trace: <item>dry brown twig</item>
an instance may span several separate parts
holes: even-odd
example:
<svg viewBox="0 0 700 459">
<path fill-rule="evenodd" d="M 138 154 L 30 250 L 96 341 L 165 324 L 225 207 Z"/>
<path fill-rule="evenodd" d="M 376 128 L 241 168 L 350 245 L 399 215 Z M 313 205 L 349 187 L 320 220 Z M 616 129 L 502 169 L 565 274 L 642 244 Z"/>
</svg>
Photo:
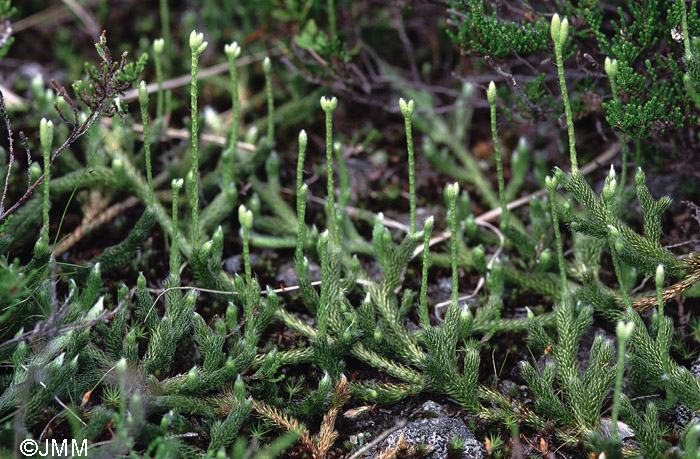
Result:
<svg viewBox="0 0 700 459">
<path fill-rule="evenodd" d="M 324 417 L 318 434 L 315 438 L 311 437 L 309 430 L 297 420 L 262 401 L 253 400 L 252 404 L 252 408 L 255 413 L 272 423 L 288 431 L 292 431 L 298 433 L 302 444 L 306 450 L 310 452 L 315 459 L 324 459 L 328 451 L 337 438 L 338 434 L 334 427 L 337 416 L 340 410 L 350 397 L 347 379 L 343 374 L 340 379 L 334 390 L 331 407 Z"/>
</svg>

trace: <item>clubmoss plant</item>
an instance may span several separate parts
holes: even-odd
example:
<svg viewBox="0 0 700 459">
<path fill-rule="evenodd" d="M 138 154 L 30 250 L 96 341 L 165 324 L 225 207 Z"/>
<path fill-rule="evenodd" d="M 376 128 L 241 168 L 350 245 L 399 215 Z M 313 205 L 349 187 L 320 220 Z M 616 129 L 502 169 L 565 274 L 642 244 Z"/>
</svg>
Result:
<svg viewBox="0 0 700 459">
<path fill-rule="evenodd" d="M 311 171 L 324 164 L 306 164 L 307 131 L 299 132 L 295 181 L 283 168 L 289 161 L 271 151 L 273 141 L 284 147 L 285 137 L 274 138 L 274 108 L 269 109 L 267 139 L 259 143 L 252 128 L 238 144 L 238 91 L 235 70 L 241 50 L 233 44 L 224 48 L 230 69 L 234 121 L 230 135 L 210 143 L 197 133 L 197 64 L 206 44 L 200 34 L 191 34 L 192 167 L 163 163 L 161 174 L 151 175 L 146 85 L 139 85 L 144 143 L 134 134 L 128 113 L 123 123 L 99 124 L 81 148 L 94 153 L 86 173 L 78 157 L 69 156 L 51 176 L 51 198 L 56 203 L 75 189 L 99 191 L 106 197 L 129 195 L 128 200 L 147 207 L 125 239 L 76 268 L 39 262 L 9 263 L 4 255 L 23 245 L 15 238 L 47 229 L 48 196 L 29 199 L 3 227 L 0 243 L 0 326 L 10 339 L 0 344 L 6 370 L 1 376 L 0 415 L 12 420 L 0 437 L 22 439 L 63 423 L 79 438 L 88 439 L 95 456 L 245 457 L 251 435 L 262 443 L 273 429 L 291 432 L 257 450 L 261 458 L 298 441 L 295 453 L 316 457 L 353 453 L 337 444 L 336 418 L 345 405 L 368 412 L 374 404 L 390 409 L 399 401 L 440 395 L 447 405 L 478 418 L 473 427 L 478 440 L 489 434 L 492 448 L 502 441 L 490 431 L 514 432 L 514 439 L 540 439 L 540 454 L 561 447 L 571 458 L 614 449 L 599 449 L 601 418 L 612 401 L 613 429 L 619 418 L 633 429 L 638 443 L 624 453 L 660 458 L 679 439 L 668 434 L 661 414 L 678 401 L 694 410 L 700 409 L 700 381 L 670 356 L 674 320 L 664 315 L 663 302 L 687 290 L 700 279 L 699 256 L 680 257 L 662 246 L 661 215 L 671 200 L 653 198 L 640 170 L 635 176 L 635 190 L 644 216 L 640 226 L 624 224 L 632 197 L 613 173 L 606 179 L 602 194 L 593 191 L 570 145 L 572 172 L 555 171 L 544 181 L 549 200 L 540 199 L 529 176 L 532 140 L 520 139 L 512 159 L 511 182 L 506 185 L 497 128 L 495 83 L 487 91 L 499 186 L 489 183 L 468 148 L 469 88 L 463 86 L 455 115 L 432 116 L 431 98 L 419 89 L 406 88 L 399 103 L 409 157 L 410 229 L 379 212 L 347 207 L 351 191 L 341 152 L 360 143 L 348 135 L 342 146 L 333 142 L 332 119 L 338 100 L 324 99 L 327 188 L 325 222 L 311 213 L 322 198 L 306 201 L 313 183 L 304 183 L 304 167 Z M 427 134 L 422 149 L 440 170 L 461 175 L 459 181 L 444 186 L 446 217 L 442 223 L 431 217 L 416 225 L 414 128 Z M 253 254 L 262 253 L 262 267 L 293 252 L 296 280 L 261 289 L 260 282 L 279 272 L 250 266 Z M 153 261 L 154 221 L 170 244 L 169 272 L 160 273 Z M 616 359 L 613 344 L 601 336 L 584 346 L 594 320 L 599 325 L 622 323 Z M 439 276 L 451 269 L 451 294 L 445 303 L 432 303 L 431 276 Z M 526 360 L 519 367 L 528 389 L 501 390 L 513 357 Z M 656 293 L 634 298 L 633 270 L 656 278 Z M 535 194 L 524 211 L 508 211 L 507 202 L 518 198 L 524 189 Z M 116 273 L 141 271 L 134 289 L 112 283 Z M 544 21 L 541 17 L 522 32 L 505 26 L 503 34 L 520 32 L 535 41 Z M 180 190 L 185 185 L 191 218 L 181 218 Z M 250 99 L 263 102 L 271 93 L 269 60 L 265 88 Z M 46 153 L 48 121 L 40 126 L 41 153 Z M 694 453 L 697 441 L 691 426 L 685 453 Z M 246 195 L 246 204 L 238 206 L 234 178 Z M 169 142 L 174 158 L 187 150 L 176 142 Z M 507 224 L 501 231 L 490 223 L 499 213 Z M 333 160 L 338 160 L 340 190 L 335 190 Z M 345 377 L 360 361 L 370 370 Z M 482 383 L 490 366 L 495 367 L 493 385 Z M 650 321 L 637 312 L 659 306 Z M 320 266 L 320 283 L 312 282 L 312 265 Z M 172 196 L 158 190 L 172 178 Z M 522 350 L 526 332 L 534 357 Z M 312 139 L 324 126 L 307 126 Z M 620 67 L 617 80 L 620 103 L 623 99 Z M 567 242 L 562 223 L 567 224 L 574 236 Z M 303 423 L 321 425 L 315 436 Z M 233 262 L 240 242 L 242 266 Z M 580 350 L 590 355 L 589 364 L 581 364 Z M 144 154 L 147 170 L 134 166 Z M 280 105 L 277 117 L 291 123 Z M 573 138 L 573 120 L 567 119 L 568 135 Z M 233 207 L 238 207 L 238 222 L 230 220 Z M 131 223 L 131 214 L 120 210 L 121 219 Z M 218 166 L 207 160 L 222 152 Z M 556 41 L 562 64 L 564 44 Z M 505 109 L 505 91 L 497 104 Z M 610 281 L 611 263 L 618 278 Z"/>
<path fill-rule="evenodd" d="M 611 59 L 607 56 L 604 62 L 604 69 L 609 79 L 613 98 L 615 100 L 619 100 L 619 95 L 617 81 L 619 66 L 617 59 Z M 627 184 L 628 138 L 627 134 L 623 133 L 621 137 L 622 138 L 621 151 L 622 160 L 621 181 L 622 186 L 618 189 L 619 194 L 623 192 Z"/>
</svg>

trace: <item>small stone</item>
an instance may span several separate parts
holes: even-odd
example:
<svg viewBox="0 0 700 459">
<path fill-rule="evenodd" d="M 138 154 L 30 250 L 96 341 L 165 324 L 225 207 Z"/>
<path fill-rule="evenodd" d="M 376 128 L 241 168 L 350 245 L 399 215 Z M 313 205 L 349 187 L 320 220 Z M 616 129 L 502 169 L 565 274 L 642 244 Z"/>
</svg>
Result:
<svg viewBox="0 0 700 459">
<path fill-rule="evenodd" d="M 243 259 L 242 255 L 235 255 L 224 260 L 224 270 L 229 274 L 242 274 L 243 266 Z M 250 261 L 251 265 L 255 265 L 260 262 L 260 256 L 256 254 L 250 254 Z"/>
<path fill-rule="evenodd" d="M 447 410 L 439 404 L 431 400 L 424 403 L 415 413 L 424 417 L 443 417 L 447 414 Z"/>
<path fill-rule="evenodd" d="M 279 271 L 275 277 L 276 281 L 280 283 L 285 287 L 298 285 L 298 278 L 293 261 L 282 265 Z M 309 267 L 309 281 L 316 281 L 321 279 L 321 270 L 320 266 L 314 263 L 310 262 Z"/>
<path fill-rule="evenodd" d="M 617 425 L 617 431 L 619 439 L 622 440 L 634 437 L 634 431 L 626 424 L 618 420 Z M 609 418 L 605 418 L 600 420 L 600 433 L 603 438 L 610 438 L 612 434 L 612 420 Z"/>
<path fill-rule="evenodd" d="M 426 419 L 410 423 L 390 435 L 379 447 L 373 457 L 379 457 L 380 452 L 394 448 L 402 435 L 406 444 L 415 446 L 422 444 L 432 448 L 432 452 L 424 457 L 428 459 L 438 459 L 447 457 L 449 443 L 452 438 L 459 437 L 465 441 L 465 447 L 462 458 L 467 459 L 481 459 L 487 457 L 484 448 L 464 422 L 460 418 L 442 417 L 433 419 Z"/>
<path fill-rule="evenodd" d="M 502 393 L 514 398 L 519 394 L 520 390 L 519 386 L 514 382 L 508 379 L 502 379 L 499 384 L 501 393 Z"/>
</svg>

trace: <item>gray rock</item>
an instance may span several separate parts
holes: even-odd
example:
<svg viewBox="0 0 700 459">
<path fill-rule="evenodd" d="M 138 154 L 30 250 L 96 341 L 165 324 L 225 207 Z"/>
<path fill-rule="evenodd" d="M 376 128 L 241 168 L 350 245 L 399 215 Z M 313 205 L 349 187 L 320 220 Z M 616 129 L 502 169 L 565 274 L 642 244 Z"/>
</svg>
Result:
<svg viewBox="0 0 700 459">
<path fill-rule="evenodd" d="M 684 432 L 686 427 L 691 423 L 700 423 L 700 416 L 684 404 L 678 403 L 673 410 L 673 419 L 672 417 L 673 432 L 678 435 L 680 435 Z"/>
<path fill-rule="evenodd" d="M 700 379 L 700 356 L 698 356 L 691 366 L 689 370 L 694 377 Z"/>
<path fill-rule="evenodd" d="M 282 265 L 275 277 L 276 281 L 284 285 L 285 287 L 298 285 L 298 278 L 293 261 Z M 313 262 L 309 262 L 309 280 L 313 282 L 321 279 L 321 267 Z"/>
<path fill-rule="evenodd" d="M 235 255 L 230 257 L 223 260 L 223 268 L 227 273 L 232 275 L 237 273 L 241 273 L 243 269 L 243 259 L 242 255 Z M 250 254 L 250 261 L 251 265 L 257 264 L 260 260 L 260 256 L 256 254 Z"/>
<path fill-rule="evenodd" d="M 447 457 L 448 447 L 450 440 L 455 437 L 461 437 L 465 443 L 465 448 L 462 459 L 481 459 L 486 457 L 485 450 L 472 432 L 460 418 L 443 417 L 434 419 L 425 419 L 410 423 L 390 435 L 379 447 L 374 457 L 378 457 L 380 451 L 395 447 L 400 435 L 404 434 L 404 441 L 409 445 L 417 445 L 422 444 L 433 447 L 432 453 L 424 457 L 430 459 L 442 459 Z"/>
<path fill-rule="evenodd" d="M 618 437 L 622 440 L 634 437 L 634 431 L 626 424 L 618 420 L 617 425 L 617 429 Z M 600 422 L 600 433 L 603 438 L 611 438 L 612 434 L 612 420 L 609 418 L 603 418 Z"/>
<path fill-rule="evenodd" d="M 431 400 L 424 403 L 416 412 L 418 416 L 423 418 L 430 417 L 442 417 L 446 415 L 447 411 L 444 407 L 437 403 Z"/>
</svg>

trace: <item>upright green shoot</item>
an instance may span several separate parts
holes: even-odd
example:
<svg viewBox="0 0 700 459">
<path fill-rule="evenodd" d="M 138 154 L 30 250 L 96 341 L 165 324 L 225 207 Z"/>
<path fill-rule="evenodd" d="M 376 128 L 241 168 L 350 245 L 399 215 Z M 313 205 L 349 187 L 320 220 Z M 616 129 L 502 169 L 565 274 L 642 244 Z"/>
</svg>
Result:
<svg viewBox="0 0 700 459">
<path fill-rule="evenodd" d="M 658 315 L 659 321 L 663 320 L 664 314 L 664 308 L 663 287 L 665 272 L 664 266 L 660 263 L 657 267 L 655 279 L 657 296 L 658 310 Z"/>
<path fill-rule="evenodd" d="M 414 110 L 415 104 L 413 100 L 406 102 L 402 97 L 399 101 L 400 110 L 404 118 L 407 143 L 409 170 L 409 184 L 410 206 L 410 222 L 409 226 L 411 235 L 415 233 L 416 219 L 416 207 L 415 184 L 415 171 L 414 148 L 412 134 L 412 117 Z"/>
<path fill-rule="evenodd" d="M 157 93 L 157 99 L 156 118 L 161 123 L 163 122 L 164 110 L 164 99 L 163 82 L 162 55 L 164 47 L 164 38 L 154 39 L 153 45 L 155 69 L 158 88 Z"/>
<path fill-rule="evenodd" d="M 168 57 L 171 59 L 173 58 L 173 51 L 172 38 L 170 28 L 169 11 L 168 0 L 160 0 L 159 5 L 159 12 L 160 16 L 162 33 L 163 39 L 167 48 Z"/>
<path fill-rule="evenodd" d="M 296 175 L 296 180 L 297 202 L 298 200 L 298 195 L 303 183 L 303 171 L 305 156 L 306 149 L 308 141 L 308 138 L 305 130 L 301 130 L 298 137 L 298 157 Z"/>
<path fill-rule="evenodd" d="M 42 118 L 40 125 L 40 142 L 44 160 L 44 176 L 43 195 L 44 199 L 43 208 L 43 224 L 41 233 L 41 237 L 47 245 L 49 242 L 49 216 L 50 194 L 50 169 L 51 153 L 53 138 L 53 131 L 54 129 L 52 121 Z"/>
<path fill-rule="evenodd" d="M 326 135 L 326 156 L 327 162 L 326 166 L 327 176 L 327 202 L 328 228 L 331 234 L 331 239 L 335 242 L 336 246 L 340 246 L 340 229 L 337 223 L 334 190 L 333 167 L 333 145 L 332 122 L 332 117 L 333 111 L 337 108 L 338 100 L 334 97 L 328 99 L 322 95 L 320 102 L 322 108 L 325 113 Z"/>
<path fill-rule="evenodd" d="M 565 112 L 568 130 L 569 147 L 572 169 L 574 172 L 578 170 L 573 119 L 564 73 L 563 56 L 564 48 L 568 35 L 568 28 L 569 26 L 567 17 L 562 20 L 556 12 L 552 17 L 550 30 L 552 39 L 554 43 L 555 56 L 559 80 Z"/>
<path fill-rule="evenodd" d="M 228 149 L 225 156 L 223 173 L 225 186 L 229 186 L 233 181 L 234 176 L 233 172 L 235 160 L 235 154 L 237 145 L 239 129 L 239 97 L 237 59 L 241 53 L 241 47 L 235 42 L 225 45 L 224 51 L 228 59 L 231 82 L 232 116 L 232 121 L 230 137 Z"/>
<path fill-rule="evenodd" d="M 497 97 L 495 84 L 491 80 L 487 92 L 487 99 L 490 106 L 490 110 L 491 130 L 495 153 L 496 157 L 499 193 L 502 213 L 502 220 L 506 225 L 508 222 L 508 216 L 506 204 L 505 189 L 501 152 L 498 138 L 496 112 L 496 107 Z"/>
<path fill-rule="evenodd" d="M 198 250 L 200 246 L 199 235 L 199 226 L 198 219 L 199 215 L 198 166 L 198 128 L 197 105 L 197 85 L 198 59 L 207 47 L 208 43 L 203 40 L 203 34 L 192 30 L 189 41 L 191 52 L 191 133 L 192 155 L 192 182 L 193 188 L 190 194 L 190 204 L 192 215 L 192 228 L 194 249 Z"/>
<path fill-rule="evenodd" d="M 180 263 L 180 256 L 178 236 L 178 203 L 179 193 L 184 183 L 183 179 L 173 179 L 171 183 L 172 189 L 172 241 L 170 253 L 170 273 L 176 276 L 179 271 Z"/>
<path fill-rule="evenodd" d="M 568 288 L 566 269 L 563 252 L 563 244 L 558 220 L 558 216 L 556 208 L 556 189 L 558 185 L 558 180 L 555 174 L 554 177 L 548 176 L 545 180 L 545 185 L 549 192 L 549 197 L 552 220 L 556 240 L 558 260 L 561 282 L 561 287 L 562 301 L 567 305 L 571 305 Z"/>
<path fill-rule="evenodd" d="M 138 90 L 141 113 L 142 125 L 143 129 L 144 147 L 145 158 L 146 164 L 147 180 L 149 188 L 149 207 L 153 208 L 154 194 L 152 175 L 150 147 L 149 135 L 148 112 L 148 104 L 149 98 L 146 83 L 142 80 L 139 85 Z"/>
<path fill-rule="evenodd" d="M 247 300 L 246 305 L 252 305 L 253 298 L 252 281 L 252 274 L 250 261 L 249 242 L 249 232 L 253 225 L 253 213 L 243 205 L 240 205 L 238 212 L 239 222 L 241 226 L 241 231 L 243 247 L 243 255 L 245 274 Z"/>
<path fill-rule="evenodd" d="M 424 223 L 424 240 L 423 251 L 422 268 L 421 287 L 419 305 L 419 314 L 423 327 L 430 327 L 430 320 L 427 307 L 427 283 L 429 263 L 429 250 L 430 240 L 434 223 L 434 216 L 429 216 Z"/>
<path fill-rule="evenodd" d="M 685 59 L 688 60 L 692 58 L 692 53 L 690 43 L 690 37 L 688 25 L 687 14 L 687 10 L 684 1 L 681 1 L 682 7 L 681 26 L 682 30 L 684 47 L 685 55 Z M 693 7 L 695 6 L 693 3 Z"/>
<path fill-rule="evenodd" d="M 624 365 L 626 345 L 630 338 L 631 338 L 634 327 L 634 322 L 627 322 L 619 321 L 617 324 L 616 330 L 618 341 L 618 358 L 616 378 L 614 392 L 612 413 L 611 417 L 612 431 L 612 437 L 614 441 L 618 440 L 617 418 L 619 414 L 621 393 L 624 370 Z"/>
<path fill-rule="evenodd" d="M 265 57 L 262 64 L 266 83 L 266 90 L 268 110 L 268 117 L 267 121 L 268 125 L 267 130 L 267 143 L 271 148 L 274 144 L 274 104 L 271 73 L 271 61 L 269 57 Z"/>
<path fill-rule="evenodd" d="M 330 39 L 333 40 L 336 38 L 337 34 L 336 15 L 335 4 L 334 0 L 327 0 L 328 16 L 330 36 Z"/>
<path fill-rule="evenodd" d="M 330 279 L 329 247 L 330 239 L 329 231 L 325 230 L 319 237 L 318 247 L 319 257 L 321 261 L 322 278 L 320 302 L 317 314 L 318 326 L 318 336 L 320 340 L 327 340 L 328 311 L 329 309 L 329 294 L 331 290 Z"/>
<path fill-rule="evenodd" d="M 456 306 L 458 302 L 458 280 L 457 253 L 457 240 L 458 220 L 456 204 L 457 197 L 459 193 L 459 184 L 456 182 L 446 187 L 445 192 L 449 202 L 449 220 L 451 235 L 451 257 L 452 279 L 452 303 Z"/>
<path fill-rule="evenodd" d="M 609 78 L 612 94 L 614 100 L 619 100 L 619 96 L 617 82 L 617 75 L 619 67 L 617 59 L 612 59 L 606 57 L 604 65 L 605 71 Z M 627 171 L 628 149 L 627 143 L 628 141 L 628 135 L 623 133 L 621 137 L 622 142 L 621 147 L 622 160 L 621 181 L 622 187 L 620 187 L 619 194 L 624 191 L 626 184 Z"/>
<path fill-rule="evenodd" d="M 618 280 L 625 305 L 629 312 L 632 307 L 628 291 L 623 278 L 619 260 L 618 251 L 622 251 L 623 247 L 623 242 L 619 235 L 619 231 L 613 224 L 613 204 L 615 196 L 617 184 L 616 176 L 613 165 L 610 167 L 610 172 L 606 178 L 602 193 L 602 199 L 606 207 L 606 223 L 608 226 L 608 241 L 615 272 Z"/>
<path fill-rule="evenodd" d="M 307 137 L 306 133 L 303 129 L 299 135 L 299 149 L 297 166 L 296 189 L 296 203 L 298 223 L 297 244 L 295 255 L 297 260 L 301 260 L 303 256 L 303 250 L 306 237 L 305 212 L 306 206 L 306 199 L 308 188 L 306 184 L 303 184 L 303 167 L 305 154 L 307 143 Z"/>
</svg>

